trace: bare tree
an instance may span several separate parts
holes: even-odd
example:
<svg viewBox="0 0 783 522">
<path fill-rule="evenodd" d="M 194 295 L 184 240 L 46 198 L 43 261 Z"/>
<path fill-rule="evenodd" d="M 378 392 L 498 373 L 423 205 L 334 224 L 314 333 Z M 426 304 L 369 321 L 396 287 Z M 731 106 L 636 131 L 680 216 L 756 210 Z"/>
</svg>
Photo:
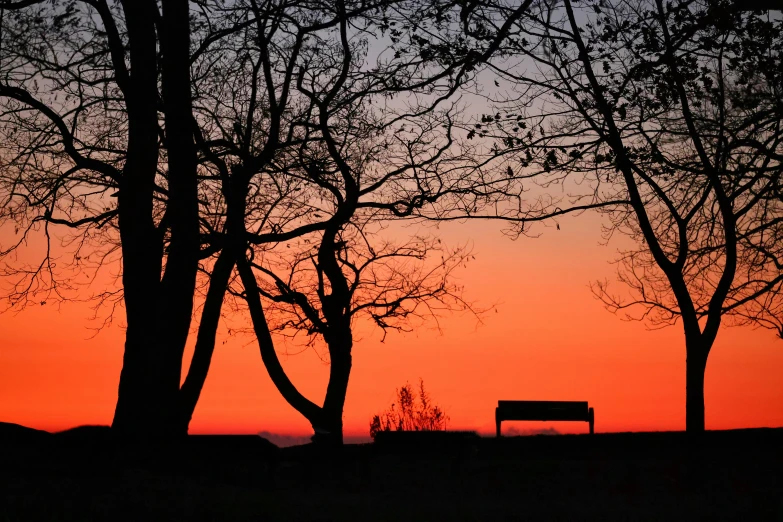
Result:
<svg viewBox="0 0 783 522">
<path fill-rule="evenodd" d="M 109 288 L 98 297 L 115 305 L 122 299 L 127 323 L 124 360 L 113 427 L 123 434 L 141 437 L 168 436 L 178 432 L 178 398 L 182 356 L 190 325 L 200 245 L 197 195 L 196 152 L 192 128 L 190 65 L 191 8 L 186 0 L 155 1 L 109 2 L 105 0 L 0 2 L 0 96 L 3 139 L 0 179 L 3 200 L 2 225 L 19 228 L 19 240 L 3 248 L 4 274 L 12 281 L 8 304 L 19 308 L 33 301 L 74 297 L 67 292 L 75 275 L 121 261 L 122 289 Z M 15 264 L 13 255 L 39 232 L 47 245 L 34 266 Z M 54 229 L 69 230 L 60 246 Z"/>
<path fill-rule="evenodd" d="M 498 140 L 496 159 L 502 171 L 518 171 L 517 196 L 489 216 L 518 224 L 515 233 L 527 233 L 526 224 L 571 212 L 595 208 L 609 216 L 606 239 L 615 233 L 629 234 L 640 247 L 620 254 L 620 280 L 631 288 L 631 301 L 612 295 L 602 282 L 593 289 L 612 311 L 642 310 L 635 318 L 648 320 L 653 326 L 683 322 L 687 355 L 686 430 L 695 433 L 704 431 L 704 375 L 707 359 L 724 316 L 733 313 L 755 320 L 753 312 L 780 284 L 778 249 L 781 130 L 780 22 L 766 20 L 758 13 L 740 12 L 724 2 L 584 1 L 537 2 L 517 25 L 489 69 L 508 90 L 486 94 L 498 109 L 496 114 L 485 114 L 470 131 L 473 136 Z M 525 198 L 527 181 L 539 185 Z M 552 194 L 559 185 L 565 195 Z"/>
<path fill-rule="evenodd" d="M 215 339 L 225 294 L 233 278 L 236 259 L 243 256 L 248 237 L 263 244 L 289 240 L 324 226 L 319 220 L 304 220 L 310 210 L 297 183 L 276 173 L 287 169 L 291 149 L 308 141 L 306 126 L 312 107 L 294 92 L 295 71 L 309 36 L 332 29 L 337 23 L 325 3 L 297 1 L 259 4 L 251 1 L 212 6 L 209 15 L 212 24 L 193 56 L 196 95 L 195 108 L 196 133 L 201 169 L 202 227 L 206 230 L 204 251 L 212 260 L 206 259 L 202 269 L 208 288 L 199 325 L 196 346 L 189 373 L 182 386 L 181 404 L 183 424 L 188 426 L 207 375 L 215 345 Z M 364 16 L 388 2 L 355 5 L 351 16 Z"/>
<path fill-rule="evenodd" d="M 205 171 L 202 189 L 207 206 L 202 215 L 216 260 L 210 277 L 208 295 L 191 370 L 184 384 L 187 417 L 191 416 L 211 359 L 222 294 L 235 262 L 244 289 L 231 291 L 246 300 L 266 368 L 282 395 L 311 422 L 324 441 L 342 441 L 342 412 L 351 366 L 352 322 L 363 315 L 382 328 L 408 329 L 414 320 L 464 306 L 459 296 L 460 288 L 446 280 L 453 269 L 469 258 L 466 250 L 446 251 L 435 238 L 417 237 L 394 244 L 379 237 L 385 218 L 411 216 L 414 210 L 446 194 L 466 194 L 476 190 L 477 181 L 464 175 L 468 149 L 455 147 L 449 119 L 455 108 L 447 101 L 471 75 L 475 62 L 490 56 L 502 38 L 498 37 L 453 52 L 445 43 L 419 42 L 413 51 L 395 53 L 390 60 L 381 53 L 371 68 L 366 60 L 368 43 L 386 34 L 394 42 L 425 26 L 420 2 L 339 3 L 283 3 L 269 7 L 252 3 L 231 5 L 224 13 L 242 30 L 213 48 L 214 58 L 200 57 L 211 69 L 212 80 L 199 84 L 196 108 L 200 131 L 197 137 Z M 270 331 L 293 335 L 301 331 L 324 341 L 329 353 L 331 377 L 323 407 L 303 397 L 281 368 Z M 439 263 L 426 260 L 439 252 L 445 254 Z M 407 95 L 405 101 L 393 104 L 391 97 Z M 215 278 L 222 259 L 221 277 Z M 421 48 L 439 50 L 421 53 Z"/>
</svg>

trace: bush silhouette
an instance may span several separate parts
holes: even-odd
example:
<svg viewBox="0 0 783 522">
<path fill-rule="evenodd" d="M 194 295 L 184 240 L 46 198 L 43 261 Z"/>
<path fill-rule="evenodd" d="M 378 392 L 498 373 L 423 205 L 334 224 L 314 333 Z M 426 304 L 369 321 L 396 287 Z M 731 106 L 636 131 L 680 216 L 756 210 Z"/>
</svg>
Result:
<svg viewBox="0 0 783 522">
<path fill-rule="evenodd" d="M 431 399 L 424 386 L 423 379 L 420 378 L 418 393 L 408 382 L 397 390 L 395 402 L 391 404 L 390 408 L 378 415 L 374 415 L 370 423 L 370 435 L 374 440 L 377 433 L 387 431 L 442 431 L 446 429 L 449 418 L 439 406 L 433 404 Z"/>
</svg>

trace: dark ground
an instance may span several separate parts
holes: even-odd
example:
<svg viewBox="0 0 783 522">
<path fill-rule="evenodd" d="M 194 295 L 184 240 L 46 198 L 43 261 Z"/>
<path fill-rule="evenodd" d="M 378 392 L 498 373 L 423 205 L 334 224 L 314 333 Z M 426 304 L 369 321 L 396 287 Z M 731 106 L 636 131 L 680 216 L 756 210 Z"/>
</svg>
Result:
<svg viewBox="0 0 783 522">
<path fill-rule="evenodd" d="M 308 520 L 312 521 L 461 520 L 783 520 L 783 428 L 707 432 L 700 441 L 692 441 L 682 433 L 646 433 L 484 438 L 457 436 L 346 446 L 338 453 L 323 453 L 309 445 L 280 449 L 257 436 L 191 436 L 176 448 L 148 450 L 113 443 L 106 428 L 82 428 L 54 435 L 0 424 L 0 522 L 40 520 Z"/>
</svg>

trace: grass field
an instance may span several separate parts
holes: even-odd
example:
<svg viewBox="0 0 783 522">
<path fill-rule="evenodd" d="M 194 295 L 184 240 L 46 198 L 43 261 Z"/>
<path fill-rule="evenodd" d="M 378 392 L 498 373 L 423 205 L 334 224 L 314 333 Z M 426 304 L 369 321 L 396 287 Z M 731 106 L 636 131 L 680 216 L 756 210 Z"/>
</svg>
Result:
<svg viewBox="0 0 783 522">
<path fill-rule="evenodd" d="M 56 520 L 306 520 L 311 521 L 466 520 L 783 520 L 783 428 L 708 432 L 699 440 L 690 440 L 683 432 L 647 433 L 446 439 L 437 437 L 387 441 L 381 444 L 347 445 L 340 450 L 326 452 L 309 445 L 280 449 L 256 436 L 192 436 L 177 446 L 152 450 L 113 444 L 107 430 L 99 428 L 54 435 L 5 429 L 0 460 L 0 521 Z"/>
</svg>

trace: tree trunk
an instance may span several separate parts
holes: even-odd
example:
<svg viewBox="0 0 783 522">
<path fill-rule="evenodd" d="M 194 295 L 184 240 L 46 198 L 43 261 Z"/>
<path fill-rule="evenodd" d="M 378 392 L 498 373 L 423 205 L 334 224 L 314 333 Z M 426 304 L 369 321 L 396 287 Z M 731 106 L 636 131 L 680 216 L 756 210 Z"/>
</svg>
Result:
<svg viewBox="0 0 783 522">
<path fill-rule="evenodd" d="M 166 388 L 161 399 L 171 403 L 170 429 L 180 433 L 180 387 L 183 355 L 191 324 L 199 256 L 199 230 L 195 140 L 194 142 L 190 69 L 190 25 L 188 0 L 162 0 L 162 23 L 158 28 L 162 53 L 161 82 L 165 123 L 165 142 L 167 151 L 168 185 L 169 191 L 166 212 L 167 224 L 171 231 L 165 270 L 161 282 L 161 295 L 157 302 L 158 334 L 164 345 L 159 357 L 165 368 Z"/>
<path fill-rule="evenodd" d="M 180 429 L 186 433 L 206 378 L 210 366 L 215 344 L 217 330 L 224 298 L 234 265 L 234 259 L 232 253 L 229 249 L 224 249 L 220 254 L 211 273 L 209 287 L 202 312 L 194 354 L 185 381 L 180 389 L 181 424 Z"/>
<path fill-rule="evenodd" d="M 129 87 L 126 100 L 128 117 L 128 149 L 118 196 L 119 224 L 123 261 L 122 275 L 127 324 L 124 358 L 118 392 L 118 399 L 112 426 L 122 436 L 134 438 L 155 436 L 155 431 L 167 415 L 165 404 L 155 398 L 163 388 L 160 374 L 153 361 L 159 349 L 155 331 L 154 301 L 157 297 L 162 259 L 162 247 L 152 216 L 154 186 L 158 157 L 157 130 L 157 49 L 154 22 L 154 2 L 135 2 L 127 1 L 123 3 L 126 20 L 130 50 L 130 64 Z"/>
<path fill-rule="evenodd" d="M 337 339 L 329 339 L 330 363 L 330 377 L 320 418 L 313 425 L 315 433 L 312 439 L 314 443 L 329 445 L 343 445 L 343 413 L 352 364 L 351 350 L 352 346 L 352 340 L 350 330 L 346 335 L 342 335 Z"/>
<path fill-rule="evenodd" d="M 275 350 L 273 340 L 266 319 L 260 297 L 258 286 L 251 268 L 247 260 L 240 257 L 236 257 L 236 266 L 245 290 L 245 295 L 259 348 L 262 360 L 266 369 L 275 386 L 286 401 L 311 422 L 321 416 L 321 408 L 302 395 L 291 381 L 283 369 Z"/>
<path fill-rule="evenodd" d="M 189 27 L 187 0 L 167 0 L 163 2 L 163 22 L 156 30 L 157 6 L 154 0 L 126 0 L 122 2 L 127 25 L 131 64 L 127 100 L 129 135 L 127 158 L 118 198 L 119 224 L 123 255 L 123 280 L 127 319 L 125 354 L 113 426 L 122 436 L 138 439 L 166 439 L 182 433 L 179 397 L 182 359 L 191 321 L 199 251 L 198 211 L 195 145 L 193 140 L 189 66 Z M 156 227 L 153 217 L 154 183 L 158 165 L 158 35 L 162 50 L 161 76 L 168 162 L 168 199 L 164 221 Z M 163 277 L 164 256 L 163 245 L 165 229 L 171 230 Z"/>
<path fill-rule="evenodd" d="M 708 352 L 710 352 L 697 342 L 686 343 L 687 348 L 686 369 L 686 433 L 697 435 L 704 433 L 705 428 L 704 387 L 704 379 Z"/>
</svg>

